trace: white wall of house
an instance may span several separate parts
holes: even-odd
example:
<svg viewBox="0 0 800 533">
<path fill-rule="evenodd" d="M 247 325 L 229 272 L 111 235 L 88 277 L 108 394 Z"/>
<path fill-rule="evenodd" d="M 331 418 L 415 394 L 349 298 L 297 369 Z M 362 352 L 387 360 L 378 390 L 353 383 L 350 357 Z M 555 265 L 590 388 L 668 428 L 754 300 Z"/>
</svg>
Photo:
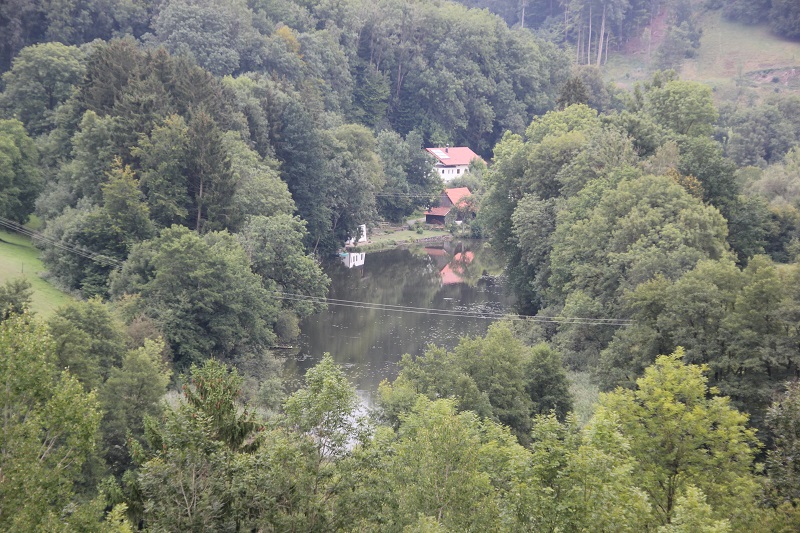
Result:
<svg viewBox="0 0 800 533">
<path fill-rule="evenodd" d="M 469 172 L 469 165 L 449 166 L 444 166 L 436 165 L 436 169 L 443 181 L 448 182 L 460 177 Z"/>
<path fill-rule="evenodd" d="M 354 237 L 346 241 L 346 245 L 353 245 L 357 243 L 363 243 L 368 242 L 367 229 L 366 225 L 360 225 L 358 232 L 358 240 L 356 241 Z"/>
<path fill-rule="evenodd" d="M 356 266 L 360 266 L 364 265 L 365 261 L 365 253 L 348 253 L 342 255 L 342 260 L 344 264 L 347 268 L 352 268 Z"/>
</svg>

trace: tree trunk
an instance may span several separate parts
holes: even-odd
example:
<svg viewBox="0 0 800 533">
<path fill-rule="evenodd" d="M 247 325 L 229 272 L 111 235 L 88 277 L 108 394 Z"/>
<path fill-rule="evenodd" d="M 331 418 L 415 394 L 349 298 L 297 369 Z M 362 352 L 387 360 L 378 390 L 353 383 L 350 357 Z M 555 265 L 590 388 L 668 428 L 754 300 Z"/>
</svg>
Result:
<svg viewBox="0 0 800 533">
<path fill-rule="evenodd" d="M 400 91 L 402 82 L 402 64 L 401 60 L 398 64 L 397 79 L 396 88 L 395 99 L 399 99 L 400 95 Z"/>
<path fill-rule="evenodd" d="M 605 31 L 606 13 L 607 8 L 604 4 L 602 15 L 601 24 L 598 42 L 599 47 L 597 56 L 596 65 L 599 67 L 601 63 L 603 52 L 603 43 Z"/>
<path fill-rule="evenodd" d="M 587 41 L 586 40 L 587 48 L 587 65 L 591 65 L 592 37 L 592 7 L 590 4 L 589 15 L 589 23 Z"/>
<path fill-rule="evenodd" d="M 197 206 L 196 227 L 196 232 L 200 233 L 201 216 L 203 201 L 203 181 L 201 178 L 199 186 L 199 190 L 197 200 Z"/>
</svg>

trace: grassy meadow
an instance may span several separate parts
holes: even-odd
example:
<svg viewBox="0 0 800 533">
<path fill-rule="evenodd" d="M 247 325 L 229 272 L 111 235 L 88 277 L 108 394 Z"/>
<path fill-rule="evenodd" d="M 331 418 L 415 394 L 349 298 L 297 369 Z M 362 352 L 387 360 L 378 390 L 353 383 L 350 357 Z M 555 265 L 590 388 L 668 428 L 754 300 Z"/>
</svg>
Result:
<svg viewBox="0 0 800 533">
<path fill-rule="evenodd" d="M 684 60 L 680 73 L 682 79 L 704 82 L 723 92 L 735 88 L 738 80 L 740 84 L 755 88 L 761 93 L 780 91 L 800 91 L 800 43 L 782 39 L 771 33 L 767 24 L 751 26 L 724 20 L 718 10 L 702 14 L 699 21 L 703 31 L 700 47 L 695 58 Z M 634 82 L 646 79 L 650 76 L 651 68 L 647 50 L 638 49 L 625 54 L 615 53 L 610 56 L 606 69 L 607 78 L 623 86 L 631 86 Z"/>
<path fill-rule="evenodd" d="M 24 277 L 31 283 L 33 291 L 31 310 L 43 316 L 51 314 L 54 310 L 70 301 L 71 297 L 61 291 L 42 278 L 37 274 L 45 269 L 39 259 L 39 252 L 33 245 L 29 238 L 21 235 L 0 230 L 0 284 L 4 284 L 7 280 L 20 277 Z"/>
</svg>

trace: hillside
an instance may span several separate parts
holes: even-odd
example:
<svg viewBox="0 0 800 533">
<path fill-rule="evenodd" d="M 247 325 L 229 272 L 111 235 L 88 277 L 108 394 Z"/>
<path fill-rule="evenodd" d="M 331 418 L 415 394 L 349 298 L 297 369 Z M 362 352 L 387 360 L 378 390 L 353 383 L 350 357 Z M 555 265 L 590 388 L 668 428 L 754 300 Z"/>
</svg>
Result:
<svg viewBox="0 0 800 533">
<path fill-rule="evenodd" d="M 723 19 L 720 10 L 702 13 L 697 20 L 702 31 L 702 35 L 696 57 L 684 60 L 680 73 L 682 79 L 706 82 L 719 89 L 735 87 L 737 79 L 743 79 L 746 85 L 760 91 L 800 91 L 800 43 L 780 38 L 770 31 L 767 25 L 748 26 Z M 623 86 L 628 86 L 649 76 L 651 64 L 646 43 L 641 39 L 631 43 L 622 53 L 611 53 L 607 67 L 607 78 Z M 654 56 L 658 38 L 663 36 L 663 28 L 654 27 L 650 29 L 655 39 L 650 48 Z M 660 18 L 656 20 L 656 26 L 664 21 Z"/>
<path fill-rule="evenodd" d="M 0 315 L 1 531 L 436 531 L 800 532 L 800 151 L 800 46 L 696 10 L 713 5 L 744 22 L 766 19 L 781 35 L 800 40 L 800 0 L 466 0 L 478 10 L 442 0 L 159 0 L 53 2 L 16 0 L 0 4 L 0 225 L 36 240 L 0 232 L 0 283 L 24 274 L 34 285 L 40 321 L 17 315 L 16 302 Z M 467 147 L 482 157 L 456 179 L 470 187 L 470 218 L 435 232 L 419 223 L 388 236 L 388 230 L 435 206 L 445 185 L 424 147 Z M 369 252 L 344 267 L 336 253 L 366 225 L 375 244 L 453 235 L 454 243 L 438 250 Z M 603 78 L 607 75 L 629 87 L 641 80 L 628 97 Z M 72 302 L 36 275 L 46 268 L 49 280 L 77 299 Z M 460 232 L 486 239 L 473 249 Z M 619 42 L 628 48 L 604 67 Z"/>
<path fill-rule="evenodd" d="M 0 284 L 4 284 L 7 280 L 19 277 L 24 277 L 31 283 L 33 292 L 30 310 L 46 316 L 69 301 L 70 297 L 37 275 L 44 268 L 39 258 L 39 252 L 32 245 L 30 239 L 16 234 L 0 231 Z"/>
</svg>

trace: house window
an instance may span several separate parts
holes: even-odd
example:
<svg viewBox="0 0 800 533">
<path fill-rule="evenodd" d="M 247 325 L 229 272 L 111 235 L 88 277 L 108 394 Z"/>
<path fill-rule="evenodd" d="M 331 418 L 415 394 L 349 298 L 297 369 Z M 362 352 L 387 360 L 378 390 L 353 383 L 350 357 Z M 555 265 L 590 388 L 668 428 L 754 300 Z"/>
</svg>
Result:
<svg viewBox="0 0 800 533">
<path fill-rule="evenodd" d="M 460 174 L 460 169 L 457 169 L 457 174 Z"/>
</svg>

